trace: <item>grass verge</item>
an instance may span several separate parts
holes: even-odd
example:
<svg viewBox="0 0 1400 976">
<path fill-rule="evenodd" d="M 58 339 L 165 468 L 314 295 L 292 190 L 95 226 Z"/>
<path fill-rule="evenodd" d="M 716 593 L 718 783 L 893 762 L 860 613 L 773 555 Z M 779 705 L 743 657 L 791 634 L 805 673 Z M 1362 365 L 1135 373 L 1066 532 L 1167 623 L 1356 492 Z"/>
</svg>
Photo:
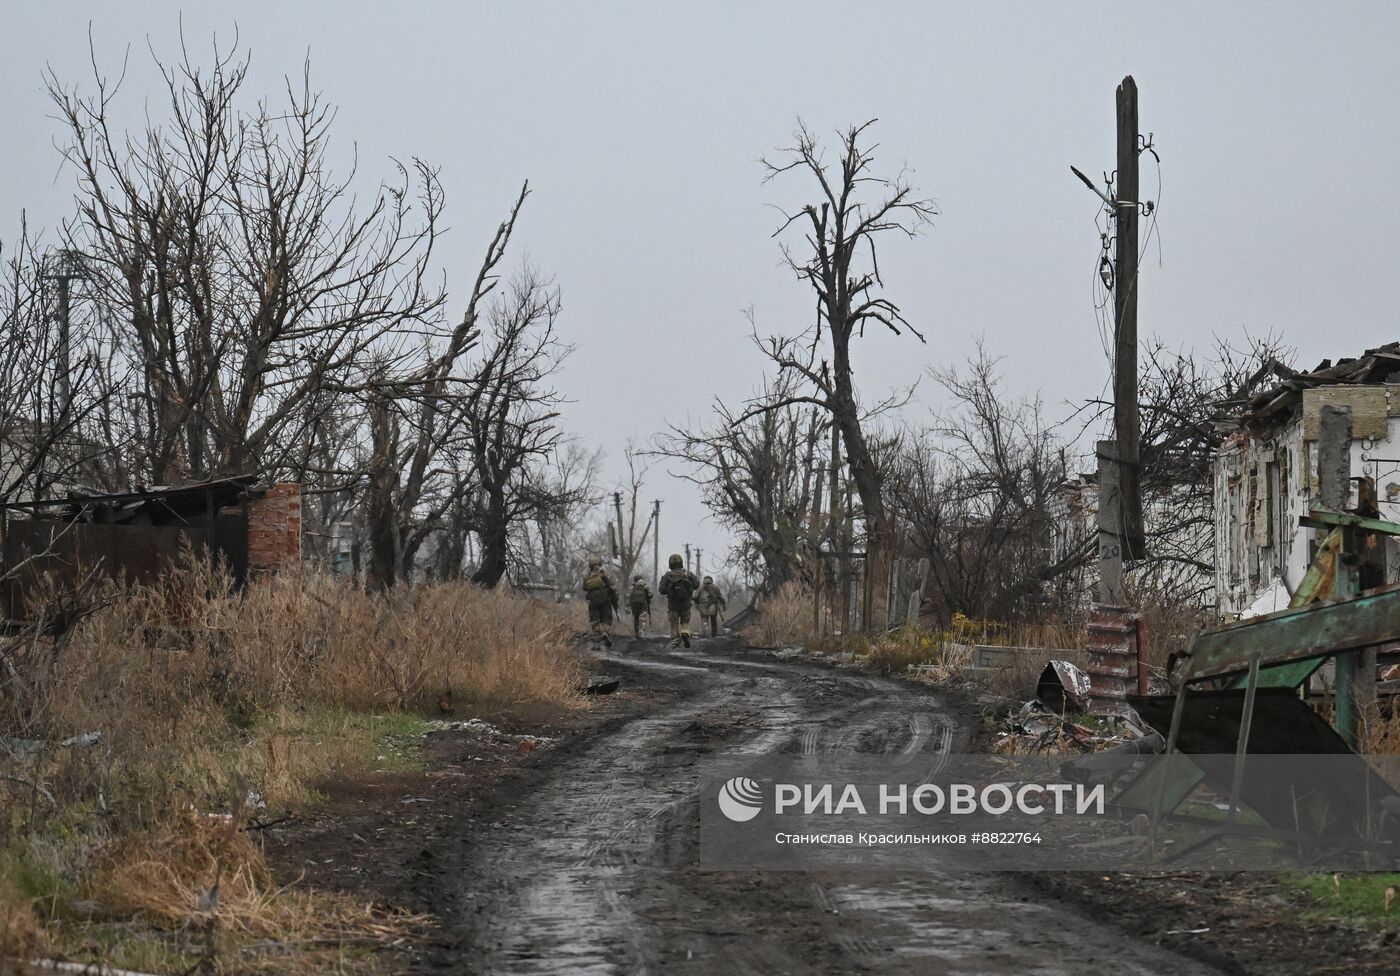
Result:
<svg viewBox="0 0 1400 976">
<path fill-rule="evenodd" d="M 47 954 L 147 972 L 372 973 L 382 969 L 382 950 L 410 937 L 423 921 L 387 905 L 364 904 L 341 894 L 276 883 L 259 846 L 256 823 L 315 805 L 320 784 L 337 777 L 413 771 L 422 762 L 418 744 L 429 716 L 517 708 L 580 709 L 580 667 L 571 648 L 573 625 L 556 607 L 460 584 L 428 585 L 377 597 L 322 577 L 266 579 L 239 594 L 218 574 L 193 563 L 160 585 L 98 594 L 103 606 L 59 636 L 36 631 L 2 648 L 13 670 L 0 702 L 0 956 L 12 960 Z"/>
</svg>

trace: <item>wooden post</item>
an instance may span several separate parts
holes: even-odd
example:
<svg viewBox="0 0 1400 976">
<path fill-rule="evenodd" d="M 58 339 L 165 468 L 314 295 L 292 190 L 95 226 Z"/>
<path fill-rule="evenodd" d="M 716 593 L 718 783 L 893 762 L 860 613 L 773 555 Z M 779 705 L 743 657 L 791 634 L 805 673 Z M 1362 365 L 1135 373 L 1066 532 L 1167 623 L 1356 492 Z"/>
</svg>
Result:
<svg viewBox="0 0 1400 976">
<path fill-rule="evenodd" d="M 919 576 L 919 583 L 910 596 L 906 617 L 906 621 L 912 621 L 916 628 L 920 625 L 922 603 L 928 577 L 931 570 L 930 560 L 926 557 L 920 559 L 918 568 Z"/>
<path fill-rule="evenodd" d="M 1324 405 L 1320 412 L 1317 446 L 1319 502 L 1335 511 L 1344 511 L 1349 507 L 1350 491 L 1352 417 L 1350 406 Z M 1357 749 L 1361 743 L 1367 702 L 1375 696 L 1375 658 L 1364 653 L 1350 652 L 1335 656 L 1336 729 L 1351 748 Z M 1344 528 L 1340 554 L 1336 563 L 1334 595 L 1336 599 L 1352 599 L 1359 593 L 1359 558 L 1361 551 L 1360 534 L 1353 528 Z"/>
<path fill-rule="evenodd" d="M 1116 258 L 1114 280 L 1115 301 L 1114 426 L 1122 494 L 1121 525 L 1122 557 L 1130 561 L 1144 556 L 1144 531 L 1139 472 L 1140 423 L 1138 397 L 1138 344 L 1137 331 L 1138 267 L 1139 145 L 1137 88 L 1134 79 L 1127 75 L 1117 89 L 1117 175 L 1115 191 Z"/>
<path fill-rule="evenodd" d="M 861 564 L 861 632 L 873 637 L 875 633 L 875 620 L 871 619 L 875 612 L 875 547 L 880 542 L 873 536 L 868 534 L 865 538 L 865 560 Z"/>
<path fill-rule="evenodd" d="M 824 490 L 824 470 L 818 467 L 809 525 L 809 535 L 814 563 L 811 576 L 813 587 L 813 624 L 812 631 L 815 636 L 821 634 L 821 614 L 823 583 L 825 572 L 825 565 L 822 551 L 821 503 Z"/>
<path fill-rule="evenodd" d="M 630 547 L 635 543 L 635 539 L 629 539 L 624 532 L 623 525 L 621 491 L 614 491 L 613 498 L 615 507 L 619 555 L 619 567 L 625 579 L 626 575 L 630 573 L 631 567 L 625 564 L 629 558 L 635 558 L 635 554 L 630 551 Z"/>
<path fill-rule="evenodd" d="M 660 504 L 660 500 L 654 500 L 654 506 L 653 521 L 654 525 L 653 548 L 653 586 L 660 579 L 659 566 Z"/>
<path fill-rule="evenodd" d="M 905 541 L 905 531 L 901 530 L 894 551 L 889 554 L 886 596 L 886 626 L 891 630 L 901 625 L 898 594 L 902 583 L 902 558 Z"/>
</svg>

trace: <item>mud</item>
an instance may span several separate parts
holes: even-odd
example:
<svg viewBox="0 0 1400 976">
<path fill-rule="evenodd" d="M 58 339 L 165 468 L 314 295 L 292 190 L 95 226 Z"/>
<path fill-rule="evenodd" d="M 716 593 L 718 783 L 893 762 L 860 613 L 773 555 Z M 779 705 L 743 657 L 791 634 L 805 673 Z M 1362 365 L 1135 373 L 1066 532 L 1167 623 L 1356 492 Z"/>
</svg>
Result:
<svg viewBox="0 0 1400 976">
<path fill-rule="evenodd" d="M 993 876 L 713 873 L 696 869 L 698 759 L 712 749 L 747 751 L 858 749 L 874 752 L 904 751 L 940 736 L 952 750 L 967 746 L 972 727 L 967 711 L 922 689 L 848 672 L 772 662 L 723 640 L 698 642 L 694 651 L 671 653 L 660 643 L 619 642 L 605 668 L 637 684 L 668 687 L 675 698 L 581 741 L 564 762 L 555 761 L 519 783 L 514 806 L 465 837 L 461 874 L 437 876 L 442 927 L 435 942 L 413 959 L 413 972 L 530 973 L 897 973 L 1076 974 L 1101 969 L 1127 974 L 1206 973 L 1214 969 L 1155 945 L 1141 943 L 1013 878 Z"/>
<path fill-rule="evenodd" d="M 386 970 L 419 973 L 707 973 L 1168 974 L 1400 973 L 1387 933 L 1316 920 L 1296 892 L 1264 876 L 938 875 L 719 873 L 697 870 L 697 785 L 704 756 L 720 750 L 812 752 L 855 749 L 876 753 L 924 748 L 978 752 L 979 712 L 955 691 L 942 693 L 845 669 L 782 660 L 723 641 L 698 641 L 691 652 L 669 652 L 662 643 L 621 641 L 596 670 L 623 678 L 620 692 L 593 700 L 587 712 L 481 715 L 505 732 L 544 736 L 549 745 L 525 749 L 512 737 L 474 734 L 471 724 L 427 737 L 424 769 L 327 783 L 329 801 L 311 819 L 265 832 L 280 880 L 331 888 L 431 917 L 419 941 L 382 953 Z"/>
</svg>

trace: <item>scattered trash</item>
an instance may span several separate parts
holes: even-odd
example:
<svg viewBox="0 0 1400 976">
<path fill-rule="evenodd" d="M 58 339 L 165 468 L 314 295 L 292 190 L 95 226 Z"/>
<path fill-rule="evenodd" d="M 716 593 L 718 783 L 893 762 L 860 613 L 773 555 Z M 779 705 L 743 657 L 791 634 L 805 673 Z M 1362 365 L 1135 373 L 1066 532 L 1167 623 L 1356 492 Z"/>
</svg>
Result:
<svg viewBox="0 0 1400 976">
<path fill-rule="evenodd" d="M 473 718 L 465 721 L 450 721 L 440 720 L 429 723 L 429 729 L 423 733 L 425 738 L 446 733 L 468 733 L 478 737 L 488 739 L 507 744 L 515 744 L 521 752 L 551 745 L 556 739 L 550 737 L 525 734 L 512 734 L 479 718 Z"/>
<path fill-rule="evenodd" d="M 1003 720 L 1003 731 L 996 741 L 996 750 L 1000 752 L 1021 753 L 1032 753 L 1057 750 L 1069 745 L 1083 752 L 1091 751 L 1095 733 L 1092 729 L 1071 721 L 1061 713 L 1054 712 L 1038 699 L 1031 699 L 1023 704 L 1020 709 Z"/>
<path fill-rule="evenodd" d="M 1107 760 L 1084 764 L 1074 773 L 1086 781 L 1101 775 L 1115 776 L 1123 768 L 1130 767 L 1139 755 L 1161 750 L 1160 739 L 1134 715 L 1094 716 L 1080 714 L 1078 709 L 1067 707 L 1056 710 L 1037 697 L 1023 703 L 1014 711 L 1007 709 L 1001 721 L 1001 731 L 995 742 L 995 751 L 1013 754 L 1071 751 L 1109 755 Z M 1057 676 L 1051 680 L 1056 688 L 1061 688 Z"/>
<path fill-rule="evenodd" d="M 15 760 L 33 760 L 54 744 L 50 740 L 18 738 L 0 735 L 0 753 L 5 753 Z M 89 731 L 61 740 L 58 745 L 65 748 L 89 748 L 99 743 L 103 737 L 101 731 Z"/>
<path fill-rule="evenodd" d="M 61 741 L 60 745 L 64 747 L 81 747 L 86 748 L 91 747 L 99 743 L 103 737 L 101 731 L 91 731 L 70 737 Z"/>
<path fill-rule="evenodd" d="M 1051 709 L 1062 712 L 1070 708 L 1087 709 L 1090 696 L 1090 680 L 1088 674 L 1069 661 L 1061 660 L 1052 660 L 1047 663 L 1038 680 L 1035 695 Z"/>
<path fill-rule="evenodd" d="M 584 695 L 606 695 L 617 691 L 620 686 L 620 678 L 602 675 L 594 675 L 589 678 L 583 690 Z"/>
</svg>

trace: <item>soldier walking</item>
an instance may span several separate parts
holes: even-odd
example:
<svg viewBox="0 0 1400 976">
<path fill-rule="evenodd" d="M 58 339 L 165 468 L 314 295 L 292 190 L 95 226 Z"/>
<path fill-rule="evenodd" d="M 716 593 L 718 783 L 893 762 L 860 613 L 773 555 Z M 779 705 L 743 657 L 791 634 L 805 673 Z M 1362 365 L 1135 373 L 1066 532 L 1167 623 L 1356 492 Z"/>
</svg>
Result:
<svg viewBox="0 0 1400 976">
<path fill-rule="evenodd" d="M 643 614 L 650 615 L 652 596 L 651 588 L 647 585 L 641 575 L 636 575 L 634 579 L 629 594 L 629 608 L 634 622 L 634 638 L 641 638 L 641 621 Z"/>
<path fill-rule="evenodd" d="M 711 576 L 706 575 L 694 601 L 699 612 L 701 632 L 703 632 L 708 622 L 711 637 L 717 637 L 718 629 L 718 615 L 724 612 L 727 603 L 724 595 Z"/>
<path fill-rule="evenodd" d="M 595 556 L 589 558 L 588 571 L 583 580 L 583 589 L 587 600 L 591 635 L 595 646 L 599 643 L 609 648 L 613 645 L 607 631 L 618 608 L 619 600 L 617 592 L 611 579 L 603 569 L 601 559 Z"/>
<path fill-rule="evenodd" d="M 679 554 L 672 554 L 669 559 L 669 570 L 658 583 L 658 591 L 667 598 L 672 648 L 681 644 L 690 648 L 690 617 L 695 593 L 700 587 L 700 580 L 685 568 L 684 561 Z"/>
</svg>

